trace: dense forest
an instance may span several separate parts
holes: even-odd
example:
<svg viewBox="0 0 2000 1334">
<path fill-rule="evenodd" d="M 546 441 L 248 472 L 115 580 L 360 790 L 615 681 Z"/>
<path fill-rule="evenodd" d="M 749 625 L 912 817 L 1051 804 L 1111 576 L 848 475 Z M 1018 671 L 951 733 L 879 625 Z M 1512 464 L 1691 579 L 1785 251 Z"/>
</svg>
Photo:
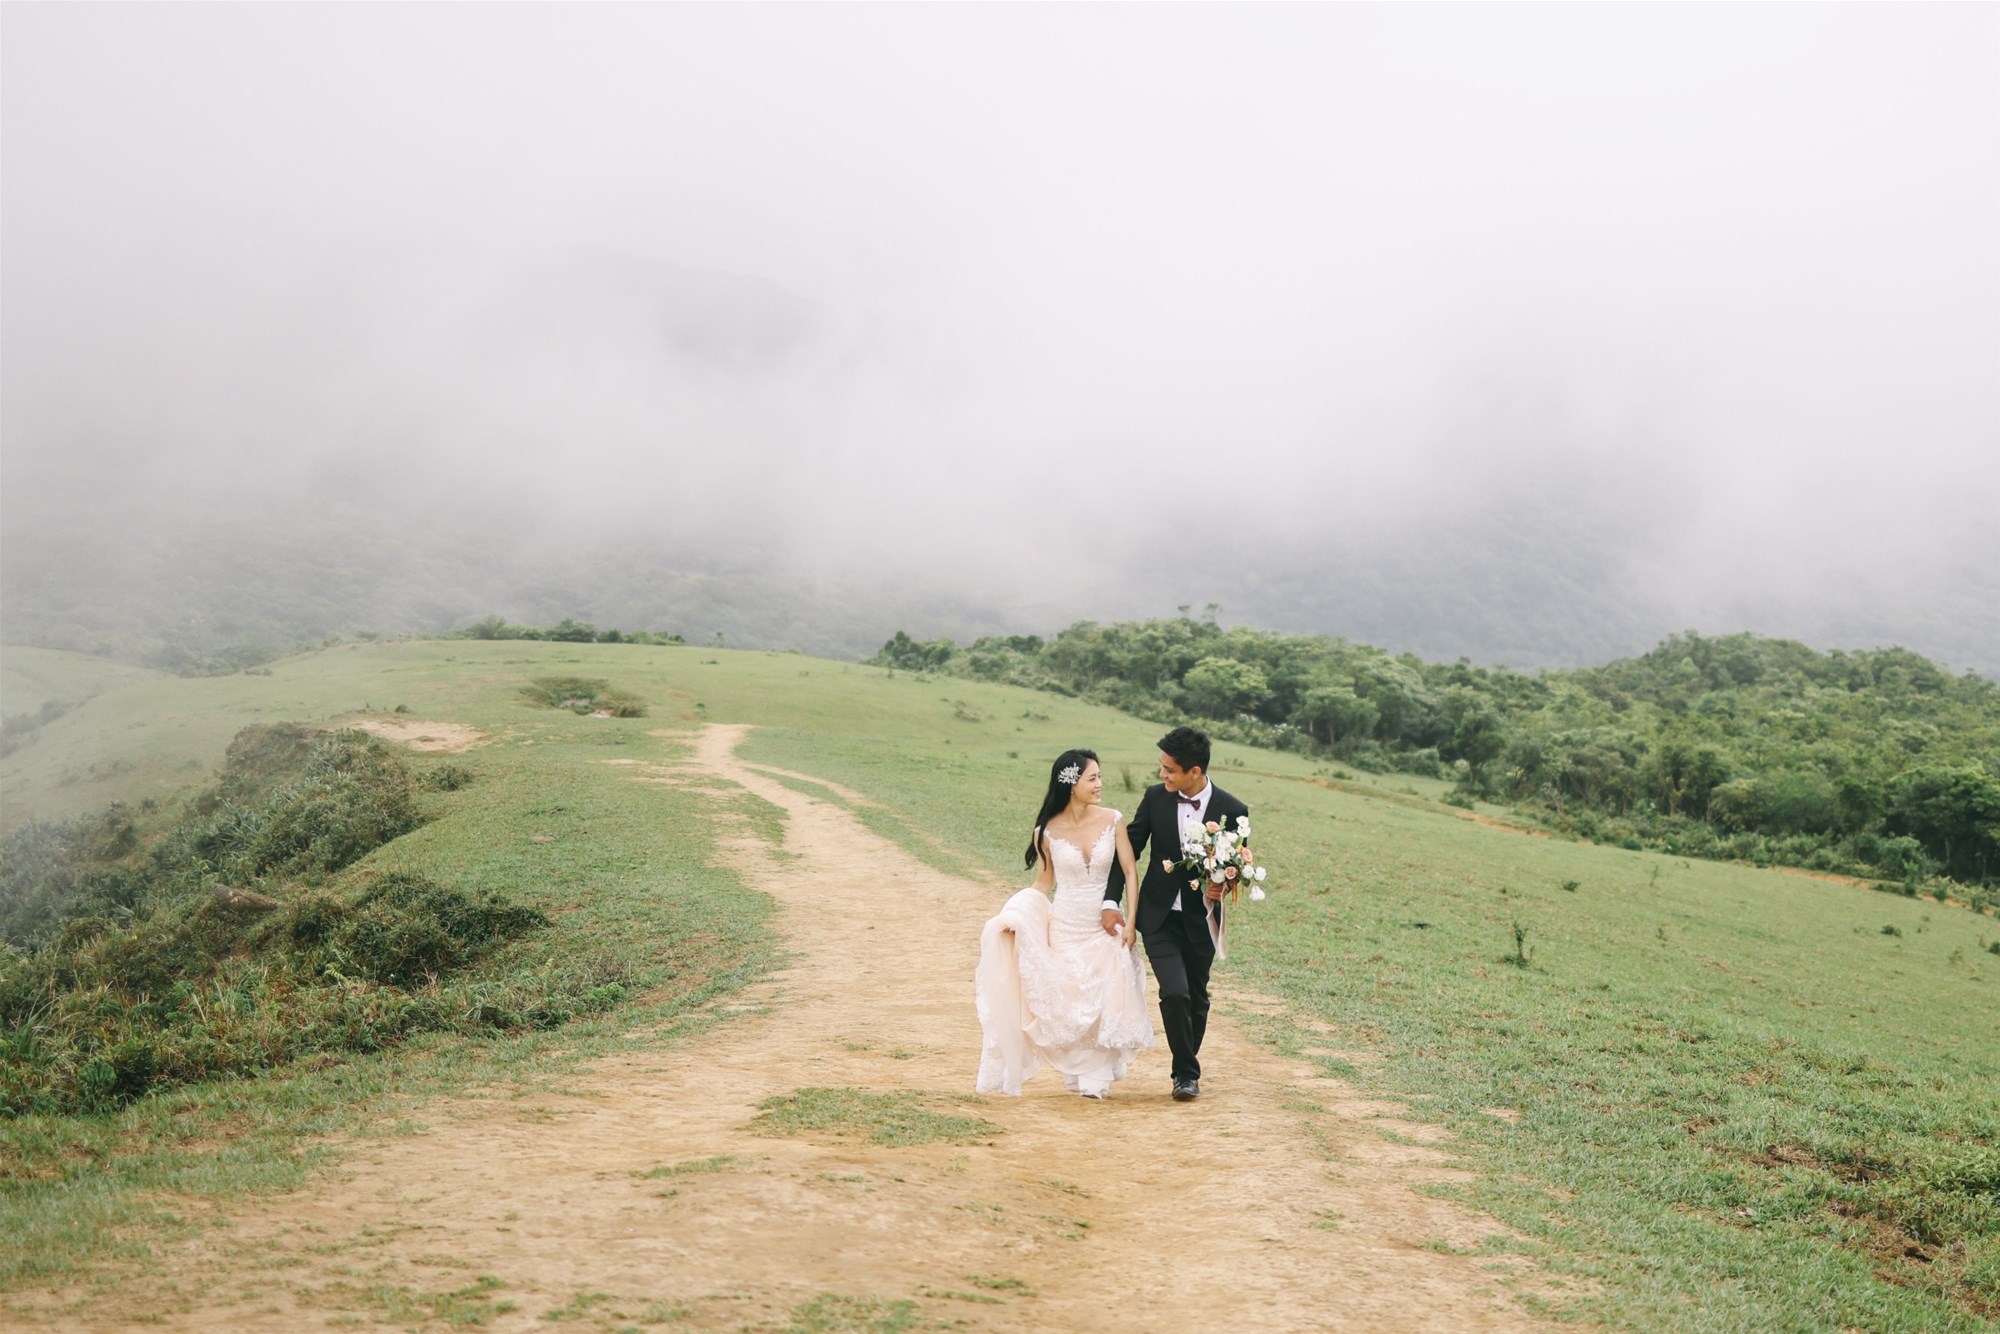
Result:
<svg viewBox="0 0 2000 1334">
<path fill-rule="evenodd" d="M 2000 909 L 2000 685 L 1969 673 L 1958 677 L 1906 649 L 1822 653 L 1796 642 L 1748 635 L 1671 637 L 1646 654 L 1593 668 L 1526 673 L 1459 662 L 1441 665 L 1340 639 L 1233 629 L 1184 614 L 1174 619 L 1072 626 L 1053 637 L 987 637 L 966 646 L 896 634 L 873 660 L 888 667 L 1008 682 L 1097 700 L 1164 723 L 1194 716 L 1219 737 L 1320 755 L 1368 772 L 1403 771 L 1454 780 L 1453 800 L 1502 802 L 1528 811 L 1557 831 L 1633 847 L 1855 874 Z"/>
</svg>

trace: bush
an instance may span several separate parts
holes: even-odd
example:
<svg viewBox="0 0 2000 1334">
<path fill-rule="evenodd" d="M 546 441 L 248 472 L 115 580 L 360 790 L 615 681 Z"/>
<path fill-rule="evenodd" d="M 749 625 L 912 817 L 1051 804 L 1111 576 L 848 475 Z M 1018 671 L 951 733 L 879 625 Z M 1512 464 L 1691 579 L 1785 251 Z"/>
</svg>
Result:
<svg viewBox="0 0 2000 1334">
<path fill-rule="evenodd" d="M 541 988 L 534 1002 L 509 1008 L 453 1000 L 440 986 L 500 943 L 548 926 L 546 916 L 493 895 L 477 896 L 398 872 L 373 878 L 354 897 L 331 890 L 308 890 L 258 924 L 207 899 L 118 929 L 92 918 L 89 932 L 33 954 L 0 959 L 0 1115 L 112 1109 L 158 1088 L 205 1079 L 252 1074 L 309 1052 L 376 1051 L 417 1030 L 517 1027 L 560 1009 L 566 1016 L 597 1002 L 559 990 L 560 1005 Z"/>
<path fill-rule="evenodd" d="M 349 866 L 375 848 L 415 828 L 420 822 L 407 776 L 366 775 L 335 770 L 313 774 L 274 799 L 264 813 L 262 825 L 247 849 L 252 874 L 324 875 Z"/>
<path fill-rule="evenodd" d="M 0 723 L 0 758 L 10 754 L 29 742 L 42 726 L 62 716 L 70 706 L 62 701 L 52 699 L 44 702 L 37 712 L 7 715 Z"/>
<path fill-rule="evenodd" d="M 0 843 L 0 891 L 7 944 L 0 946 L 0 1115 L 110 1109 L 163 1086 L 257 1072 L 308 1051 L 374 1051 L 414 1031 L 545 1024 L 621 1000 L 624 982 L 601 971 L 542 978 L 495 994 L 458 978 L 498 946 L 550 924 L 539 911 L 397 871 L 328 878 L 418 823 L 409 773 L 396 753 L 363 732 L 318 733 L 290 724 L 246 729 L 231 746 L 221 778 L 148 847 L 123 806 L 64 824 L 34 823 Z M 261 886 L 262 893 L 217 895 L 218 881 Z M 314 883 L 270 883 L 277 876 Z"/>
<path fill-rule="evenodd" d="M 425 771 L 416 779 L 419 785 L 429 790 L 451 792 L 458 791 L 470 785 L 474 780 L 474 772 L 463 766 L 447 763 Z"/>
<path fill-rule="evenodd" d="M 957 650 L 952 640 L 945 638 L 924 642 L 915 641 L 905 632 L 900 630 L 869 660 L 870 664 L 913 671 L 937 671 L 951 661 Z"/>
<path fill-rule="evenodd" d="M 127 920 L 144 899 L 145 883 L 130 864 L 139 841 L 130 810 L 120 802 L 97 814 L 65 822 L 32 821 L 0 842 L 0 940 L 28 949 L 63 931 L 69 918 L 88 916 Z"/>
<path fill-rule="evenodd" d="M 1391 752 L 1386 757 L 1389 771 L 1431 778 L 1442 778 L 1450 776 L 1450 772 L 1441 759 L 1437 748 L 1426 747 L 1414 750 Z"/>
<path fill-rule="evenodd" d="M 324 941 L 314 959 L 314 970 L 405 986 L 439 977 L 467 964 L 488 945 L 549 926 L 549 919 L 538 911 L 512 904 L 491 893 L 477 899 L 419 876 L 403 873 L 390 873 L 377 877 L 345 913 L 324 932 Z M 315 904 L 311 916 L 326 925 L 325 907 Z M 298 940 L 298 925 L 295 921 L 286 935 Z"/>
<path fill-rule="evenodd" d="M 664 631 L 622 631 L 615 628 L 598 630 L 586 623 L 579 623 L 569 618 L 553 627 L 538 627 L 511 625 L 498 615 L 490 615 L 473 624 L 445 634 L 439 637 L 494 641 L 499 640 L 624 643 L 641 645 L 678 646 L 686 644 L 683 635 Z"/>
<path fill-rule="evenodd" d="M 645 706 L 638 698 L 616 689 L 605 680 L 576 677 L 538 677 L 521 690 L 525 696 L 540 705 L 586 715 L 602 711 L 623 718 L 645 717 Z"/>
</svg>

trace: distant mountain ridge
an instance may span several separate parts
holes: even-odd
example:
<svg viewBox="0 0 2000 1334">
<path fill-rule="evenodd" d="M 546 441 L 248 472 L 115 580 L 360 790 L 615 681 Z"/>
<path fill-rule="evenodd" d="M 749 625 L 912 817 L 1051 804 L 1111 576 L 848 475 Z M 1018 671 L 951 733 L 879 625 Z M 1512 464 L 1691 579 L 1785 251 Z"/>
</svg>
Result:
<svg viewBox="0 0 2000 1334">
<path fill-rule="evenodd" d="M 1749 631 L 1829 648 L 1905 647 L 1954 669 L 2000 677 L 2000 576 L 1970 569 L 1896 607 L 1747 597 L 1733 614 L 1693 610 L 1610 553 L 1605 536 L 1530 525 L 1529 537 L 1473 527 L 1397 542 L 1373 538 L 1261 544 L 1198 557 L 1137 556 L 1113 565 L 1092 587 L 1035 593 L 952 587 L 912 569 L 858 576 L 807 571 L 782 554 L 655 539 L 524 539 L 509 523 L 433 522 L 363 506 L 326 504 L 310 510 L 256 512 L 221 523 L 179 522 L 107 505 L 8 523 L 0 539 L 0 637 L 11 644 L 67 649 L 175 671 L 227 668 L 337 636 L 447 631 L 494 613 L 516 623 L 548 625 L 567 617 L 604 626 L 673 632 L 696 641 L 860 660 L 898 629 L 923 638 L 1052 632 L 1077 620 L 1138 620 L 1217 603 L 1221 621 L 1293 633 L 1334 635 L 1435 661 L 1468 660 L 1525 669 L 1592 666 L 1645 652 L 1671 633 Z"/>
</svg>

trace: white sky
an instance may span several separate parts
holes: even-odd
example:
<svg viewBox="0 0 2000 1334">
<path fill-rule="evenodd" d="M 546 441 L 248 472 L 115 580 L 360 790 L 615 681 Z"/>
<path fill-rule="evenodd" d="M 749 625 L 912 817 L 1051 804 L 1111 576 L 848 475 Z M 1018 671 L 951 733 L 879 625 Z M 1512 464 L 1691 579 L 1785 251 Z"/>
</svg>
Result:
<svg viewBox="0 0 2000 1334">
<path fill-rule="evenodd" d="M 229 482 L 295 497 L 393 469 L 402 488 L 591 523 L 674 521 L 833 564 L 905 561 L 986 584 L 1121 570 L 1228 485 L 1240 514 L 1274 530 L 1422 524 L 1531 478 L 1587 478 L 1630 508 L 1661 578 L 1701 591 L 1849 570 L 1892 592 L 1898 576 L 2000 561 L 2000 9 L 1992 4 L 1578 5 L 11 5 L 1 10 L 0 262 L 4 262 L 4 455 L 13 521 L 33 520 L 33 495 L 140 474 L 160 494 Z M 561 468 L 616 480 L 569 501 L 547 480 Z"/>
</svg>

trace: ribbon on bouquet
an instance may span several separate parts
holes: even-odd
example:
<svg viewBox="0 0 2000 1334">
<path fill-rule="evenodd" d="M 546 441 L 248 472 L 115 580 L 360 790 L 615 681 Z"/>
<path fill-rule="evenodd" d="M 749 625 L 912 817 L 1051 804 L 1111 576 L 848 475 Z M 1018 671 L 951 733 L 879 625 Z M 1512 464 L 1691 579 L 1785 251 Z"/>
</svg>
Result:
<svg viewBox="0 0 2000 1334">
<path fill-rule="evenodd" d="M 1203 886 L 1201 900 L 1204 912 L 1204 917 L 1218 958 L 1223 960 L 1227 958 L 1225 935 L 1226 925 L 1223 919 L 1220 900 L 1209 900 L 1206 894 L 1206 886 Z"/>
</svg>

